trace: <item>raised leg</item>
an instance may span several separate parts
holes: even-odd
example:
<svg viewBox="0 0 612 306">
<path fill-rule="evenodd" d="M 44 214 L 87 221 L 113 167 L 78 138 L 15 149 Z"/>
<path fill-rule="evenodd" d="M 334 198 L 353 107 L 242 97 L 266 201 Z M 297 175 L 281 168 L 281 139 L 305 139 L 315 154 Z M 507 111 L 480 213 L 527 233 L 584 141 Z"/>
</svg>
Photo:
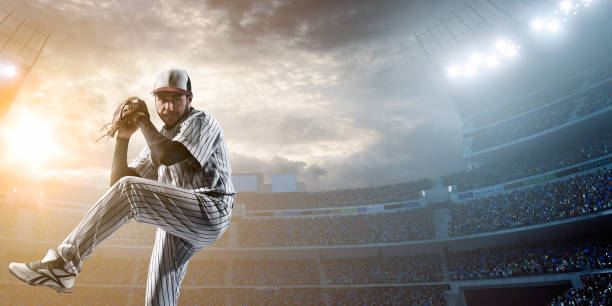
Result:
<svg viewBox="0 0 612 306">
<path fill-rule="evenodd" d="M 133 218 L 138 222 L 153 225 L 187 242 L 195 249 L 200 249 L 216 241 L 229 226 L 233 201 L 233 197 L 216 198 L 186 190 L 180 189 L 155 181 L 134 177 L 124 177 L 111 187 L 108 192 L 95 203 L 77 226 L 59 246 L 58 251 L 61 256 L 72 264 L 75 274 L 79 273 L 82 267 L 82 261 L 90 256 L 93 250 L 113 233 Z"/>
</svg>

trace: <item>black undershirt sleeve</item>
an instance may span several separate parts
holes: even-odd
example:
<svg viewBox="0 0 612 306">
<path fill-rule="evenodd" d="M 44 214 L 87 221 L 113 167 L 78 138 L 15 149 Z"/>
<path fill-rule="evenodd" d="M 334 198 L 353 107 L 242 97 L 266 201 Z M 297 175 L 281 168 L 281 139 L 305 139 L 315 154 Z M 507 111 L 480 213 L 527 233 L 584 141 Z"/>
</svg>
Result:
<svg viewBox="0 0 612 306">
<path fill-rule="evenodd" d="M 127 152 L 129 141 L 129 139 L 125 139 L 117 137 L 117 139 L 114 153 L 110 179 L 110 186 L 112 186 L 120 179 L 125 176 L 132 176 L 141 177 L 134 169 L 128 167 L 127 162 Z"/>
<path fill-rule="evenodd" d="M 183 160 L 192 154 L 180 143 L 167 138 L 159 132 L 148 118 L 143 118 L 138 121 L 141 130 L 146 140 L 148 146 L 151 152 L 152 162 L 156 165 L 162 164 L 167 165 L 171 165 Z"/>
</svg>

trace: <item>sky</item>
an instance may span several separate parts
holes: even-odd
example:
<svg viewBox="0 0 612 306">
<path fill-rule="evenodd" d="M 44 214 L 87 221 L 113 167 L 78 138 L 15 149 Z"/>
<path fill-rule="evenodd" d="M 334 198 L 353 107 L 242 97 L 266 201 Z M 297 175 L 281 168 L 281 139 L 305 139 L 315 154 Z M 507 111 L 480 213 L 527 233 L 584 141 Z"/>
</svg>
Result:
<svg viewBox="0 0 612 306">
<path fill-rule="evenodd" d="M 22 1 L 0 1 L 0 9 L 15 10 L 15 14 L 51 33 L 49 41 L 26 80 L 11 110 L 2 123 L 3 129 L 21 136 L 3 140 L 7 148 L 3 157 L 3 167 L 34 177 L 52 178 L 90 186 L 108 187 L 114 140 L 96 142 L 101 127 L 110 119 L 117 104 L 127 97 L 135 95 L 145 99 L 150 111 L 154 114 L 154 102 L 150 93 L 156 73 L 173 65 L 185 69 L 192 80 L 195 108 L 210 111 L 223 127 L 234 173 L 262 172 L 266 175 L 292 173 L 311 191 L 383 185 L 437 177 L 466 168 L 462 158 L 461 121 L 454 108 L 443 81 L 429 63 L 413 35 L 450 13 L 457 1 L 322 1 L 163 0 L 159 1 L 26 0 Z M 135 157 L 146 142 L 138 131 L 130 142 L 128 160 Z M 153 114 L 153 122 L 160 129 L 162 121 Z"/>
</svg>

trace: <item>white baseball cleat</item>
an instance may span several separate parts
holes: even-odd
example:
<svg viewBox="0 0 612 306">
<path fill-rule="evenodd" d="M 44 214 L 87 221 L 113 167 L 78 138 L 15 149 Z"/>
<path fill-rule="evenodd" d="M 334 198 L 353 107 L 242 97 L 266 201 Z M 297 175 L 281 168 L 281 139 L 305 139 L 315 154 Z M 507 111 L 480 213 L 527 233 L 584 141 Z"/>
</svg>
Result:
<svg viewBox="0 0 612 306">
<path fill-rule="evenodd" d="M 55 249 L 49 249 L 46 255 L 42 260 L 28 263 L 17 263 L 11 262 L 9 265 L 9 272 L 22 281 L 28 284 L 36 286 L 45 286 L 55 290 L 58 292 L 71 292 L 76 275 L 65 270 L 66 263 L 63 258 L 59 255 Z"/>
</svg>

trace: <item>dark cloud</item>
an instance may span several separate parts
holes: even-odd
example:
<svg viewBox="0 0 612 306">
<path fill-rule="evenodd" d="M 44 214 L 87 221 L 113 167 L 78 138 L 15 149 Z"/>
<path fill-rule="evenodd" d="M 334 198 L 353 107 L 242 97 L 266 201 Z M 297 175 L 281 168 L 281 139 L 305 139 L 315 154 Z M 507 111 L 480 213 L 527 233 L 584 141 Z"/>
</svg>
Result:
<svg viewBox="0 0 612 306">
<path fill-rule="evenodd" d="M 423 0 L 411 1 L 401 0 L 367 1 L 340 0 L 336 1 L 316 0 L 273 1 L 221 0 L 212 0 L 207 2 L 211 9 L 220 10 L 226 13 L 232 36 L 237 40 L 252 41 L 263 36 L 276 36 L 284 40 L 288 40 L 299 46 L 323 50 L 340 47 L 352 44 L 360 44 L 397 34 L 406 35 L 411 35 L 410 30 L 418 31 L 428 23 L 431 17 L 449 10 L 451 1 L 429 1 Z"/>
<path fill-rule="evenodd" d="M 436 178 L 440 175 L 462 168 L 460 131 L 456 129 L 458 123 L 456 119 L 441 123 L 440 119 L 448 120 L 450 118 L 442 118 L 430 117 L 427 122 L 420 123 L 413 129 L 408 132 L 396 129 L 391 126 L 382 131 L 386 136 L 363 151 L 348 157 L 340 162 L 329 164 L 330 170 L 329 184 L 334 187 L 341 185 L 357 187 L 387 184 L 402 182 L 413 181 L 423 178 Z M 345 184 L 337 184 L 341 181 Z"/>
<path fill-rule="evenodd" d="M 232 153 L 231 156 L 232 168 L 234 169 L 234 173 L 264 173 L 266 176 L 278 174 L 296 174 L 298 181 L 313 185 L 318 182 L 319 178 L 328 172 L 321 166 L 314 164 L 310 164 L 310 165 L 303 161 L 290 160 L 279 156 L 274 156 L 269 159 L 260 159 L 249 155 L 237 153 Z"/>
</svg>

